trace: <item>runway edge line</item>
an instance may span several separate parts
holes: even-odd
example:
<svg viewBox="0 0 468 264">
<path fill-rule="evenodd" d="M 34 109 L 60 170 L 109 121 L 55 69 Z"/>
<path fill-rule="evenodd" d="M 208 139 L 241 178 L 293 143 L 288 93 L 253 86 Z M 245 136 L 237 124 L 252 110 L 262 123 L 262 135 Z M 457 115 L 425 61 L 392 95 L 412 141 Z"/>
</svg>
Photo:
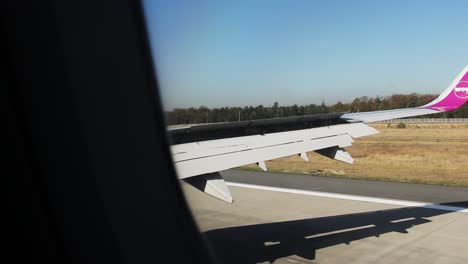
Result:
<svg viewBox="0 0 468 264">
<path fill-rule="evenodd" d="M 230 182 L 226 182 L 227 185 L 237 187 L 253 189 L 270 191 L 286 193 L 297 194 L 320 197 L 358 201 L 385 204 L 405 206 L 412 207 L 419 207 L 423 208 L 441 210 L 455 212 L 468 213 L 468 208 L 449 206 L 437 204 L 427 203 L 421 202 L 400 200 L 374 197 L 354 195 L 334 193 L 314 191 L 295 189 L 276 187 L 260 185 L 249 184 Z"/>
</svg>

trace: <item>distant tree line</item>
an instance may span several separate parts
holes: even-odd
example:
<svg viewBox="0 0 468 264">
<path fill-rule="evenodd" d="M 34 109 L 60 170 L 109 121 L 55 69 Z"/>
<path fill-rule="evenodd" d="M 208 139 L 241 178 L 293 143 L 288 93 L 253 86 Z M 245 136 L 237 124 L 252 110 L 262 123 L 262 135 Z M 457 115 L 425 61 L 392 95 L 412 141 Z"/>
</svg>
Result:
<svg viewBox="0 0 468 264">
<path fill-rule="evenodd" d="M 265 106 L 261 105 L 255 106 L 210 108 L 203 106 L 196 108 L 192 107 L 188 108 L 177 108 L 165 113 L 168 125 L 183 124 L 226 122 L 252 120 L 270 118 L 309 115 L 327 113 L 352 112 L 360 112 L 404 108 L 420 106 L 430 102 L 438 96 L 432 95 L 422 95 L 413 93 L 408 95 L 402 94 L 396 94 L 391 96 L 370 98 L 365 96 L 354 99 L 351 103 L 347 103 L 337 102 L 336 104 L 327 106 L 324 102 L 318 105 L 317 104 L 281 106 L 276 102 L 271 106 Z M 436 118 L 440 117 L 447 118 L 468 118 L 468 103 L 454 112 L 431 115 L 431 117 Z"/>
</svg>

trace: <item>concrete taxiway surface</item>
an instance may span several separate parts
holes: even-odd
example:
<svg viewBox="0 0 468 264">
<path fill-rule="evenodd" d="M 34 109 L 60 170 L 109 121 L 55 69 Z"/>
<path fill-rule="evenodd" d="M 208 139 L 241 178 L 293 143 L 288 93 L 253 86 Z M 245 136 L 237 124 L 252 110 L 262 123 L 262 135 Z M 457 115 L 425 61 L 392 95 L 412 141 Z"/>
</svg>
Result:
<svg viewBox="0 0 468 264">
<path fill-rule="evenodd" d="M 394 204 L 356 200 L 341 198 L 333 198 L 301 194 L 230 186 L 236 204 L 228 204 L 200 192 L 187 184 L 182 185 L 200 229 L 213 249 L 214 253 L 222 263 L 468 263 L 468 213 L 460 209 L 468 203 L 468 189 L 408 184 L 397 184 L 401 189 L 393 187 L 394 183 L 360 181 L 330 178 L 331 182 L 327 179 L 316 178 L 313 185 L 301 175 L 282 175 L 290 178 L 285 181 L 278 174 L 258 174 L 254 172 L 227 171 L 222 174 L 228 181 L 247 182 L 241 178 L 251 175 L 250 183 L 315 191 L 340 191 L 346 193 L 355 192 L 359 184 L 370 184 L 363 192 L 351 194 L 406 200 L 410 197 L 415 201 L 435 202 L 439 201 L 450 204 L 455 210 L 440 210 Z M 421 193 L 420 197 L 410 194 L 404 195 L 406 191 Z M 427 195 L 428 189 L 433 193 Z"/>
</svg>

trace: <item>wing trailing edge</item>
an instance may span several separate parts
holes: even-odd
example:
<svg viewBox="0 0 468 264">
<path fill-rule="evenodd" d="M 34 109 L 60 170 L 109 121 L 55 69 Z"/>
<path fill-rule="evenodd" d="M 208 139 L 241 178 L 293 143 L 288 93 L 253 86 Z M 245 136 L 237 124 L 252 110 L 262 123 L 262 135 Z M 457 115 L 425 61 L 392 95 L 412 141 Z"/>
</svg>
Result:
<svg viewBox="0 0 468 264">
<path fill-rule="evenodd" d="M 173 158 L 179 179 L 182 179 L 199 175 L 221 171 L 249 164 L 258 164 L 263 170 L 267 170 L 264 162 L 273 159 L 295 155 L 312 151 L 336 147 L 342 149 L 351 145 L 354 141 L 353 139 L 378 133 L 377 130 L 362 123 L 350 123 L 339 125 L 267 134 L 214 140 L 181 144 L 172 146 Z M 348 158 L 340 151 L 339 153 L 329 154 L 328 157 L 350 163 Z"/>
</svg>

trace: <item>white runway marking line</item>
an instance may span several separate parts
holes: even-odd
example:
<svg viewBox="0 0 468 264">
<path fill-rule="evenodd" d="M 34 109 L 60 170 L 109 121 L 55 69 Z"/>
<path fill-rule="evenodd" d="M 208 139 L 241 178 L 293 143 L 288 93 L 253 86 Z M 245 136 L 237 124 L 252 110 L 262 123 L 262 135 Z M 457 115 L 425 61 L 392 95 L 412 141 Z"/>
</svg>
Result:
<svg viewBox="0 0 468 264">
<path fill-rule="evenodd" d="M 345 229 L 341 230 L 334 231 L 323 233 L 312 235 L 304 237 L 305 239 L 309 239 L 314 238 L 323 237 L 336 234 L 345 233 L 347 232 L 361 230 L 370 228 L 374 228 L 377 226 L 375 225 L 365 225 L 367 226 L 362 226 L 358 227 Z"/>
<path fill-rule="evenodd" d="M 449 206 L 420 202 L 380 198 L 364 196 L 353 195 L 334 193 L 323 192 L 303 190 L 258 185 L 240 183 L 230 182 L 225 182 L 229 186 L 240 187 L 245 188 L 263 190 L 304 195 L 321 197 L 357 201 L 377 203 L 395 205 L 413 207 L 418 207 L 448 211 L 455 212 L 468 213 L 468 209 L 460 207 Z"/>
</svg>

